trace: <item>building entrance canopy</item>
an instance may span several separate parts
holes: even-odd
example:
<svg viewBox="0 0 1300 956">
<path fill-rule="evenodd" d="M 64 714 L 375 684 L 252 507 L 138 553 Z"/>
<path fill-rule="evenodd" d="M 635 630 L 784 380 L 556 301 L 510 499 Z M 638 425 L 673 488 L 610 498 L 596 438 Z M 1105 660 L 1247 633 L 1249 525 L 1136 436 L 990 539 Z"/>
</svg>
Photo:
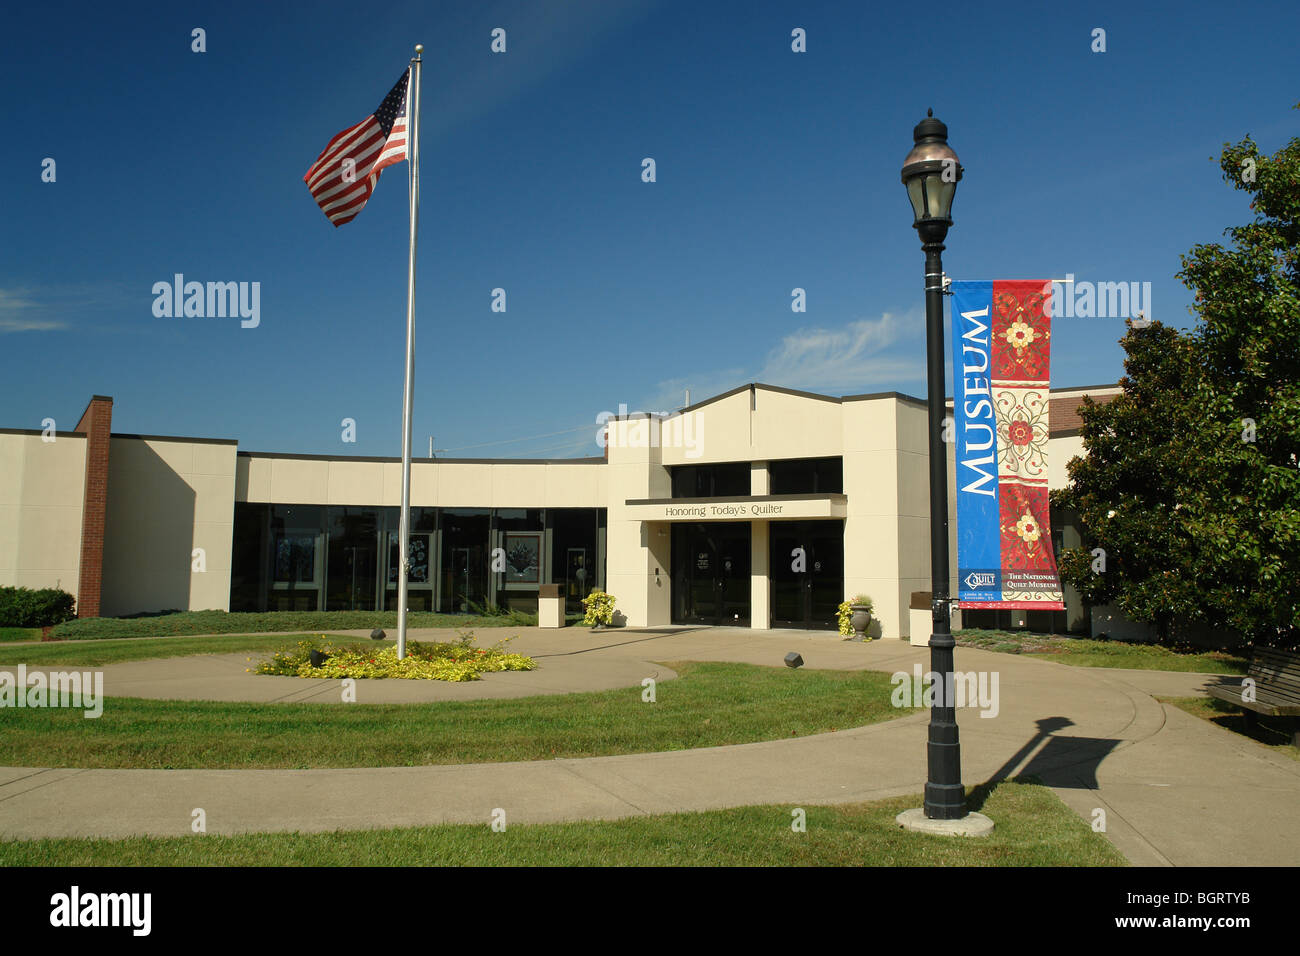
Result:
<svg viewBox="0 0 1300 956">
<path fill-rule="evenodd" d="M 847 497 L 843 494 L 813 494 L 809 495 L 776 495 L 715 498 L 628 499 L 626 517 L 634 520 L 675 522 L 796 520 L 803 519 L 839 519 L 847 517 Z"/>
</svg>

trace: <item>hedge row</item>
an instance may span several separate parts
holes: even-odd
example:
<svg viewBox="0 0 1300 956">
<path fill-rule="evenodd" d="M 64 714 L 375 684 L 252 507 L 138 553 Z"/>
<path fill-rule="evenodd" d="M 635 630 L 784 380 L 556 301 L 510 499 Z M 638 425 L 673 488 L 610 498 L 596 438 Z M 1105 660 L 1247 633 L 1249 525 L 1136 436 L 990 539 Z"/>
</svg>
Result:
<svg viewBox="0 0 1300 956">
<path fill-rule="evenodd" d="M 119 638 L 238 633 L 243 634 L 322 631 L 382 628 L 389 631 L 396 630 L 397 611 L 271 612 L 230 612 L 209 610 L 190 612 L 178 612 L 128 618 L 91 618 L 66 621 L 53 629 L 50 636 L 67 639 L 114 639 Z M 449 627 L 536 626 L 537 616 L 517 612 L 496 616 L 451 615 L 429 612 L 411 612 L 408 617 L 408 627 Z"/>
<path fill-rule="evenodd" d="M 23 587 L 0 587 L 0 627 L 13 627 L 32 628 L 57 625 L 74 617 L 75 597 L 59 588 L 49 588 L 36 590 Z"/>
</svg>

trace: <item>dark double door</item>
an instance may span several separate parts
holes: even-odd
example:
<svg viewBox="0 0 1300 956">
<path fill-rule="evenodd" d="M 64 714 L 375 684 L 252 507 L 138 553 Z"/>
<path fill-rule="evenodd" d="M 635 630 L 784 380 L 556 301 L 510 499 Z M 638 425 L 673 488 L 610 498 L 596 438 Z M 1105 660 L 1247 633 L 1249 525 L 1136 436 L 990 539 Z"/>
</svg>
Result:
<svg viewBox="0 0 1300 956">
<path fill-rule="evenodd" d="M 832 629 L 838 626 L 838 606 L 844 599 L 844 522 L 837 521 L 817 521 L 771 522 L 769 531 L 770 553 L 771 622 L 773 627 L 789 627 L 809 629 Z"/>
<path fill-rule="evenodd" d="M 672 566 L 673 570 L 672 623 L 749 626 L 751 617 L 751 534 L 748 522 L 720 522 L 716 523 L 682 523 L 672 525 Z"/>
</svg>

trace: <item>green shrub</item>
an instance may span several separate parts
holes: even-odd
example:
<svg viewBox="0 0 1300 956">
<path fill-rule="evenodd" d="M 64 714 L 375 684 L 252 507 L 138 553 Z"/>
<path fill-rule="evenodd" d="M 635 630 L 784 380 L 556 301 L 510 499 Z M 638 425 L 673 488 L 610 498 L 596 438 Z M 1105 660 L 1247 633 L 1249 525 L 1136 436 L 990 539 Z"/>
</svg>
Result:
<svg viewBox="0 0 1300 956">
<path fill-rule="evenodd" d="M 69 593 L 58 588 L 50 588 L 35 590 L 23 587 L 0 587 L 0 627 L 27 627 L 31 628 L 57 625 L 74 617 L 75 598 Z"/>
<path fill-rule="evenodd" d="M 612 623 L 616 599 L 613 595 L 598 589 L 593 589 L 588 596 L 581 602 L 585 610 L 583 623 L 589 625 L 600 625 L 607 626 Z"/>
</svg>

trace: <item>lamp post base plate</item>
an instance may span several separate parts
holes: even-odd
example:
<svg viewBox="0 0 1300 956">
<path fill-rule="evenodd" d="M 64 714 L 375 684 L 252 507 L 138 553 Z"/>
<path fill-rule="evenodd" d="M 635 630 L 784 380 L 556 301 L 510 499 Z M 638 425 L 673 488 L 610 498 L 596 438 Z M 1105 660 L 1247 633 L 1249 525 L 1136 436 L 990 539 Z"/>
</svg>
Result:
<svg viewBox="0 0 1300 956">
<path fill-rule="evenodd" d="M 898 814 L 895 819 L 899 826 L 907 830 L 941 835 L 974 837 L 985 836 L 994 830 L 994 822 L 984 814 L 972 812 L 958 819 L 932 819 L 925 816 L 924 808 L 914 808 Z"/>
</svg>

